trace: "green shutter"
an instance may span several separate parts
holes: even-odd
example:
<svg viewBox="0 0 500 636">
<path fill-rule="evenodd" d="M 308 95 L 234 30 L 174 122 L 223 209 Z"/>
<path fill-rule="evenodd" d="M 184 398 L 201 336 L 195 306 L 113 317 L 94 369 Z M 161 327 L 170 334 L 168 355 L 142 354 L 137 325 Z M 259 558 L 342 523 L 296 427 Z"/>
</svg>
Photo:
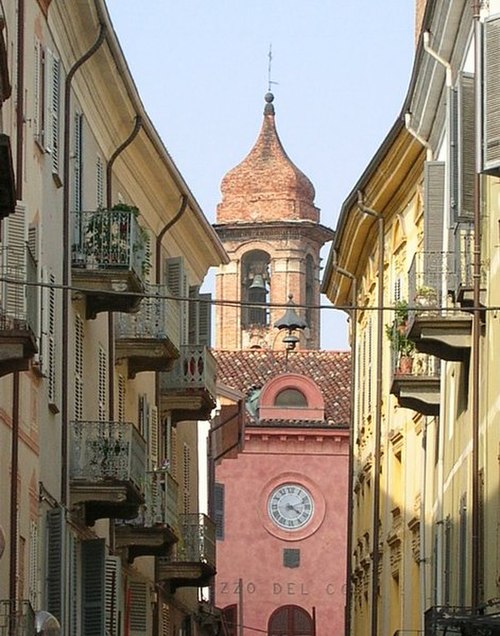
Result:
<svg viewBox="0 0 500 636">
<path fill-rule="evenodd" d="M 82 636 L 102 636 L 105 632 L 105 543 L 104 539 L 96 539 L 82 542 Z"/>
<path fill-rule="evenodd" d="M 214 519 L 216 530 L 216 540 L 224 540 L 224 514 L 225 492 L 225 485 L 221 483 L 214 483 Z"/>
<path fill-rule="evenodd" d="M 46 520 L 47 524 L 47 583 L 46 590 L 47 610 L 52 614 L 62 623 L 63 618 L 63 599 L 65 540 L 66 539 L 65 522 L 65 512 L 63 508 L 56 508 L 48 511 Z"/>
<path fill-rule="evenodd" d="M 496 16 L 486 20 L 484 24 L 483 55 L 483 170 L 487 174 L 500 175 L 500 16 Z"/>
</svg>

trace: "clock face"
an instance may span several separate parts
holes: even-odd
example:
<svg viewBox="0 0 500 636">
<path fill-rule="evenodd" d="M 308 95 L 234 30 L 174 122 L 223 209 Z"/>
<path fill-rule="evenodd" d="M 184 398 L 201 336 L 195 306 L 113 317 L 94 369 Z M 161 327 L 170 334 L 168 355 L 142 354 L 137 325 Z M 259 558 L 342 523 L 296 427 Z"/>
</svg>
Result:
<svg viewBox="0 0 500 636">
<path fill-rule="evenodd" d="M 299 529 L 303 527 L 311 520 L 314 510 L 314 505 L 312 497 L 308 491 L 302 486 L 294 483 L 284 483 L 273 490 L 269 496 L 267 508 L 269 517 L 275 525 L 282 529 L 291 531 Z"/>
</svg>

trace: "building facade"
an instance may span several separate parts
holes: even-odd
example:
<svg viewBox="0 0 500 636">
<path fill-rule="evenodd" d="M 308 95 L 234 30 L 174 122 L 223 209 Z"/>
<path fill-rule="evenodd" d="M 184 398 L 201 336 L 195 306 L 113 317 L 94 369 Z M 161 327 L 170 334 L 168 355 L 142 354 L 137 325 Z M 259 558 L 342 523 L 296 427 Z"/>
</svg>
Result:
<svg viewBox="0 0 500 636">
<path fill-rule="evenodd" d="M 418 6 L 421 24 L 410 87 L 400 116 L 343 207 L 323 286 L 332 301 L 344 306 L 352 303 L 352 337 L 355 372 L 354 389 L 358 399 L 354 414 L 351 500 L 353 516 L 350 544 L 350 634 L 421 633 L 431 636 L 446 634 L 499 634 L 500 610 L 498 603 L 498 442 L 495 343 L 498 336 L 496 317 L 499 155 L 496 132 L 499 118 L 498 65 L 500 4 L 496 2 L 445 2 L 431 0 Z M 370 335 L 367 316 L 374 316 L 375 343 Z M 369 354 L 370 345 L 377 350 L 374 360 Z M 411 366 L 403 366 L 402 358 L 411 358 Z"/>
<path fill-rule="evenodd" d="M 208 634 L 216 632 L 216 615 L 209 604 L 199 602 L 199 588 L 208 585 L 215 571 L 214 524 L 198 509 L 197 420 L 207 418 L 215 404 L 215 361 L 208 348 L 208 307 L 198 290 L 209 267 L 226 262 L 224 249 L 162 143 L 141 102 L 102 0 L 69 3 L 58 0 L 20 1 L 0 5 L 0 199 L 1 227 L 0 346 L 0 522 L 3 550 L 0 560 L 0 634 L 60 633 L 69 635 L 134 634 Z"/>
<path fill-rule="evenodd" d="M 314 189 L 308 178 L 288 159 L 276 131 L 273 96 L 267 93 L 262 129 L 249 155 L 223 178 L 215 228 L 229 255 L 229 263 L 219 268 L 217 283 L 217 349 L 220 425 L 231 420 L 228 414 L 237 410 L 244 427 L 241 453 L 215 457 L 213 515 L 216 520 L 218 564 L 215 591 L 216 603 L 223 611 L 227 633 L 231 636 L 251 635 L 257 631 L 273 636 L 325 636 L 342 631 L 344 625 L 346 506 L 348 464 L 350 354 L 319 351 L 319 248 L 334 235 L 329 229 L 319 224 L 319 212 L 314 203 Z"/>
</svg>

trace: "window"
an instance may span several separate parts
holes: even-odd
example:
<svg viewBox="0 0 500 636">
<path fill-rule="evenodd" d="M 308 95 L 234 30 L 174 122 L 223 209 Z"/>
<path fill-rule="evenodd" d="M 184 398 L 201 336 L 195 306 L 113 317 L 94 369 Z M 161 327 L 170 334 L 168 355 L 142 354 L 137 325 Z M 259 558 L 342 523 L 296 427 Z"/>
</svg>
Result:
<svg viewBox="0 0 500 636">
<path fill-rule="evenodd" d="M 237 636 L 238 621 L 237 620 L 238 609 L 236 604 L 227 606 L 223 609 L 222 614 L 223 622 L 225 629 L 224 633 L 228 636 Z"/>
<path fill-rule="evenodd" d="M 296 408 L 297 407 L 307 407 L 308 405 L 307 400 L 303 393 L 297 389 L 291 388 L 287 388 L 278 393 L 275 399 L 275 406 Z"/>
<path fill-rule="evenodd" d="M 313 620 L 306 610 L 294 605 L 288 605 L 277 609 L 270 617 L 268 627 L 268 636 L 313 636 L 314 632 Z"/>
<path fill-rule="evenodd" d="M 265 252 L 261 250 L 254 250 L 244 255 L 242 262 L 241 297 L 244 304 L 242 311 L 242 327 L 248 327 L 253 325 L 266 326 L 269 324 L 268 298 L 270 279 L 269 267 L 270 259 L 269 255 Z"/>
</svg>

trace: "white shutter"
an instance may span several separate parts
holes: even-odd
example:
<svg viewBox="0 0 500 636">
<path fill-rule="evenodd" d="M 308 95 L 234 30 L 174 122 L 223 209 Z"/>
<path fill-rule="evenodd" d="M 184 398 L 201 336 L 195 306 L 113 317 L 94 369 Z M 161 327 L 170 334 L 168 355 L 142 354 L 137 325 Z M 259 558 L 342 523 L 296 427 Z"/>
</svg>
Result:
<svg viewBox="0 0 500 636">
<path fill-rule="evenodd" d="M 122 614 L 122 603 L 121 558 L 114 556 L 108 556 L 105 560 L 105 618 L 106 634 L 113 636 L 121 633 L 120 617 Z"/>
<path fill-rule="evenodd" d="M 29 548 L 29 574 L 28 572 L 29 601 L 34 609 L 38 609 L 39 605 L 38 601 L 40 592 L 39 587 L 40 576 L 39 575 L 39 529 L 37 520 L 31 520 L 30 525 Z"/>
<path fill-rule="evenodd" d="M 97 208 L 105 208 L 104 183 L 104 167 L 102 159 L 99 155 L 96 160 L 96 200 Z"/>
<path fill-rule="evenodd" d="M 125 422 L 125 405 L 126 387 L 125 378 L 122 374 L 118 374 L 118 422 Z"/>
<path fill-rule="evenodd" d="M 17 204 L 15 212 L 4 220 L 4 233 L 2 241 L 3 248 L 3 261 L 2 265 L 5 276 L 14 282 L 2 282 L 2 306 L 7 315 L 24 320 L 26 319 L 26 277 L 26 256 L 27 234 L 26 212 L 25 207 Z"/>
<path fill-rule="evenodd" d="M 38 143 L 43 145 L 43 105 L 44 101 L 43 90 L 43 66 L 44 52 L 41 42 L 37 39 L 35 39 L 34 46 L 34 89 L 33 112 L 33 130 L 35 139 Z"/>
<path fill-rule="evenodd" d="M 76 113 L 74 121 L 74 150 L 73 167 L 74 181 L 73 188 L 74 192 L 73 209 L 75 211 L 82 211 L 82 170 L 83 166 L 82 157 L 82 143 L 83 121 L 83 115 L 80 113 Z"/>
<path fill-rule="evenodd" d="M 183 453 L 183 482 L 182 486 L 183 490 L 183 513 L 187 514 L 190 513 L 190 508 L 191 498 L 190 494 L 191 488 L 191 450 L 189 446 L 184 442 Z"/>
<path fill-rule="evenodd" d="M 167 450 L 169 450 L 169 456 L 172 476 L 177 480 L 178 474 L 178 467 L 177 444 L 177 428 L 170 426 L 170 440 L 171 448 Z"/>
<path fill-rule="evenodd" d="M 52 173 L 58 176 L 59 172 L 60 142 L 60 101 L 61 79 L 61 67 L 60 60 L 56 58 L 50 50 L 46 50 L 45 57 L 45 74 L 46 80 L 45 101 L 46 105 L 44 138 L 45 150 L 51 154 L 52 168 Z"/>
<path fill-rule="evenodd" d="M 484 22 L 483 80 L 483 124 L 484 128 L 483 151 L 483 171 L 489 174 L 500 175 L 500 15 L 495 15 Z"/>
<path fill-rule="evenodd" d="M 187 344 L 189 337 L 189 311 L 188 298 L 189 292 L 183 257 L 175 257 L 166 259 L 165 264 L 165 282 L 171 295 L 178 299 L 180 309 L 181 325 L 181 344 Z"/>
<path fill-rule="evenodd" d="M 56 343 L 55 320 L 56 311 L 55 288 L 55 278 L 54 274 L 50 274 L 49 279 L 50 286 L 48 290 L 48 314 L 47 331 L 48 377 L 48 392 L 49 404 L 56 404 Z"/>
</svg>

